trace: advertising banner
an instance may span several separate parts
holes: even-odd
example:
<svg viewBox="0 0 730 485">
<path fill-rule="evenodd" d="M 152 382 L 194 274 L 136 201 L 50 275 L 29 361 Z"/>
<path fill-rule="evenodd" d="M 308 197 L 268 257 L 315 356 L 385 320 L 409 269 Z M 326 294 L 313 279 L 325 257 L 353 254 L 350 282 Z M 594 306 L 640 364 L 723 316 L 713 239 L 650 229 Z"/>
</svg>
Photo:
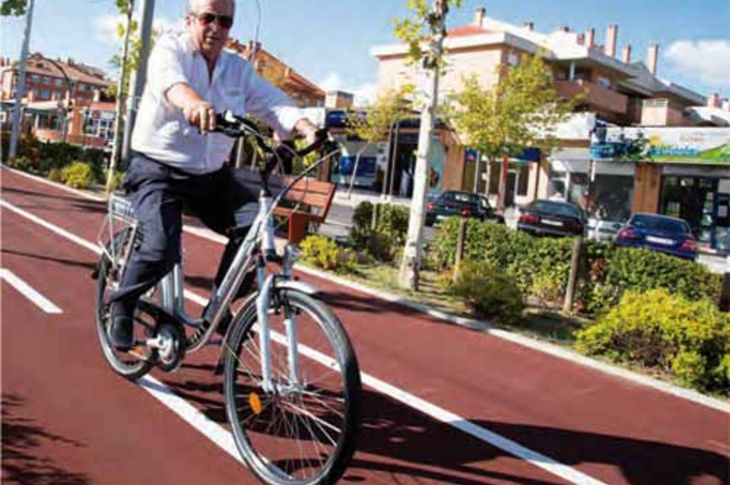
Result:
<svg viewBox="0 0 730 485">
<path fill-rule="evenodd" d="M 605 136 L 593 141 L 590 148 L 591 157 L 596 160 L 643 161 L 662 163 L 672 163 L 701 164 L 730 167 L 730 128 L 667 128 L 663 127 L 651 128 L 611 128 L 605 128 Z"/>
</svg>

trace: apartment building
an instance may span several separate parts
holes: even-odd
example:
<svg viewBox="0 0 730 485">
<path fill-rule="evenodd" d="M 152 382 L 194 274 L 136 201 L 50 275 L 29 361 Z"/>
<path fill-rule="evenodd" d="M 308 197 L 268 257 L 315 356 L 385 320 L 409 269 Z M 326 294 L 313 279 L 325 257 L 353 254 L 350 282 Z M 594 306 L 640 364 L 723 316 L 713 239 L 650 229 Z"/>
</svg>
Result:
<svg viewBox="0 0 730 485">
<path fill-rule="evenodd" d="M 469 25 L 449 30 L 445 43 L 448 54 L 448 65 L 440 84 L 440 96 L 461 90 L 463 77 L 475 75 L 483 88 L 488 89 L 498 84 L 505 67 L 518 65 L 522 56 L 541 52 L 553 73 L 557 94 L 569 97 L 582 93 L 584 98 L 575 115 L 557 130 L 561 149 L 537 157 L 527 149 L 525 158 L 510 160 L 506 198 L 508 205 L 520 206 L 536 198 L 558 196 L 580 204 L 593 213 L 600 206 L 605 217 L 621 220 L 633 211 L 660 212 L 678 215 L 688 220 L 701 241 L 724 250 L 730 250 L 730 224 L 725 215 L 730 182 L 730 159 L 727 151 L 730 141 L 730 106 L 716 94 L 707 97 L 658 76 L 660 45 L 650 45 L 644 60 L 633 59 L 631 45 L 625 45 L 618 54 L 619 25 L 608 25 L 604 43 L 598 44 L 595 28 L 577 33 L 567 26 L 550 33 L 537 32 L 534 22 L 514 25 L 488 17 L 485 9 L 479 8 Z M 442 184 L 438 189 L 460 189 L 481 192 L 496 200 L 500 168 L 497 164 L 488 171 L 485 162 L 467 147 L 447 146 L 435 150 L 445 154 L 442 160 L 430 160 L 436 167 L 443 166 Z M 648 149 L 717 153 L 717 158 L 676 157 L 636 160 L 597 158 L 591 155 L 591 133 L 597 124 L 607 126 L 612 139 L 626 138 L 623 128 L 641 127 L 648 142 Z M 405 44 L 375 46 L 371 52 L 379 61 L 378 90 L 396 89 L 405 83 L 420 84 L 422 77 L 419 67 L 407 64 Z M 407 171 L 413 162 L 413 145 L 406 145 L 402 150 L 397 142 L 394 173 Z M 702 204 L 689 203 L 696 198 L 702 198 Z M 674 189 L 678 185 L 688 190 Z"/>
<path fill-rule="evenodd" d="M 102 147 L 108 144 L 113 138 L 114 103 L 103 93 L 113 85 L 101 69 L 69 59 L 64 60 L 47 58 L 40 53 L 34 53 L 27 59 L 23 107 L 25 116 L 23 126 L 26 131 L 31 131 L 42 141 L 66 141 L 71 143 Z M 0 113 L 0 121 L 4 130 L 9 124 L 16 93 L 19 74 L 17 63 L 3 57 L 0 61 L 0 99 L 2 106 Z"/>
</svg>

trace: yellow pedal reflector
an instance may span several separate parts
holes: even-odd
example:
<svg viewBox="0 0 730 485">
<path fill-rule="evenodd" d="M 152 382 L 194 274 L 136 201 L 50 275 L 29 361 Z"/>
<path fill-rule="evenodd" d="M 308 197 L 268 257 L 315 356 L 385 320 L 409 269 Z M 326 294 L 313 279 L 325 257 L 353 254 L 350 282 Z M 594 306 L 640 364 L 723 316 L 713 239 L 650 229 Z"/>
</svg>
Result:
<svg viewBox="0 0 730 485">
<path fill-rule="evenodd" d="M 262 404 L 260 399 L 257 393 L 253 392 L 252 391 L 249 395 L 249 404 L 251 408 L 256 415 L 259 415 L 262 411 Z"/>
</svg>

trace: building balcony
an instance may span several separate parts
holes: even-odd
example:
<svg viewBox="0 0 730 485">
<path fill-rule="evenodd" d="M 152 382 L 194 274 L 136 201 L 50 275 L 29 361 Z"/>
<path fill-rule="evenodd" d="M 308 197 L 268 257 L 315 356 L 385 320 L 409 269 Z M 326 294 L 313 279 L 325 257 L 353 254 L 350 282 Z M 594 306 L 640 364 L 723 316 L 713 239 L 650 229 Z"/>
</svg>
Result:
<svg viewBox="0 0 730 485">
<path fill-rule="evenodd" d="M 627 113 L 628 107 L 628 97 L 624 95 L 591 82 L 581 79 L 572 81 L 564 80 L 555 82 L 555 88 L 558 95 L 568 98 L 573 97 L 579 94 L 584 94 L 585 97 L 583 102 L 600 110 L 623 115 Z"/>
</svg>

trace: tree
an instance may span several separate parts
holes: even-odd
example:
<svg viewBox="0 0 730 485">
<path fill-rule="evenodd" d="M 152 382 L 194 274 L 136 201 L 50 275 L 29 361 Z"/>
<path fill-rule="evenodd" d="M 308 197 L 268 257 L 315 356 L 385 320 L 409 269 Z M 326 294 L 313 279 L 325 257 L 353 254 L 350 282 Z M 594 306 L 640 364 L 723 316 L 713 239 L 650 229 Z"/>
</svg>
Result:
<svg viewBox="0 0 730 485">
<path fill-rule="evenodd" d="M 504 210 L 508 158 L 520 156 L 527 147 L 538 148 L 544 153 L 549 153 L 558 143 L 554 135 L 557 124 L 566 120 L 580 98 L 566 99 L 559 97 L 554 88 L 552 74 L 540 55 L 525 54 L 515 68 L 499 67 L 503 71 L 496 86 L 489 90 L 482 88 L 474 74 L 464 80 L 464 89 L 450 98 L 448 116 L 466 145 L 476 149 L 487 159 L 489 166 L 501 157 L 502 163 L 500 178 L 498 210 Z"/>
<path fill-rule="evenodd" d="M 348 199 L 352 191 L 361 156 L 370 145 L 386 138 L 395 123 L 410 115 L 412 111 L 411 100 L 414 89 L 413 85 L 407 84 L 397 90 L 392 90 L 379 94 L 374 102 L 360 110 L 350 112 L 347 121 L 347 135 L 353 135 L 366 142 L 357 152 L 354 167 L 350 179 Z M 390 163 L 388 158 L 388 167 Z"/>
<path fill-rule="evenodd" d="M 446 34 L 446 17 L 450 5 L 459 7 L 463 0 L 434 0 L 430 10 L 425 0 L 408 0 L 407 5 L 410 11 L 410 17 L 395 22 L 395 32 L 397 37 L 409 46 L 409 58 L 412 64 L 421 61 L 425 73 L 430 81 L 422 109 L 413 193 L 407 238 L 399 273 L 399 285 L 414 290 L 418 289 L 422 249 L 423 227 L 424 223 L 428 169 L 428 158 L 431 146 L 435 110 L 438 105 L 438 86 L 440 72 L 444 63 L 444 50 L 443 45 Z M 428 48 L 424 53 L 422 46 L 423 40 L 428 40 Z"/>
<path fill-rule="evenodd" d="M 2 0 L 2 4 L 0 4 L 0 16 L 20 16 L 25 15 L 27 8 L 28 4 L 28 0 Z"/>
</svg>

